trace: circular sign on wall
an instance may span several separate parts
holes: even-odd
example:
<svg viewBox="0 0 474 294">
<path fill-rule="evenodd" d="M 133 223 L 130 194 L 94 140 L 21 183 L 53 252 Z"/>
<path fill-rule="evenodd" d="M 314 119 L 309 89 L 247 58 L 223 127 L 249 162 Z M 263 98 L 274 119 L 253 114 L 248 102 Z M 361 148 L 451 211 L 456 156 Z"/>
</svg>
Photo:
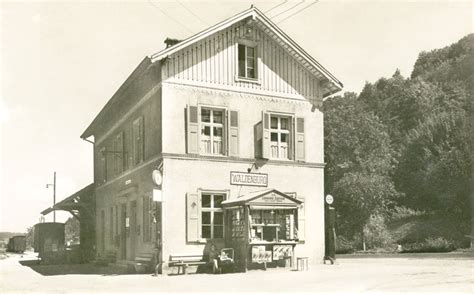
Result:
<svg viewBox="0 0 474 294">
<path fill-rule="evenodd" d="M 327 196 L 326 194 L 325 200 L 327 204 L 331 205 L 334 201 L 334 199 L 332 195 L 328 194 Z"/>
<path fill-rule="evenodd" d="M 162 175 L 160 171 L 158 170 L 153 170 L 152 175 L 153 180 L 156 185 L 161 185 L 162 183 Z"/>
</svg>

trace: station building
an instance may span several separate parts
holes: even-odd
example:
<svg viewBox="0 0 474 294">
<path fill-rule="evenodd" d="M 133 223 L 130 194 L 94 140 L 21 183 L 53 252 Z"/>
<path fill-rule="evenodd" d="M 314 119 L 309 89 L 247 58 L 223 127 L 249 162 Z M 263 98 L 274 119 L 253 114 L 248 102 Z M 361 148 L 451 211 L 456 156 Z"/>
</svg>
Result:
<svg viewBox="0 0 474 294">
<path fill-rule="evenodd" d="M 165 263 L 172 254 L 202 254 L 210 243 L 235 249 L 236 260 L 244 270 L 263 259 L 270 264 L 291 256 L 307 256 L 311 262 L 322 262 L 324 254 L 324 199 L 323 114 L 321 110 L 323 98 L 342 90 L 342 83 L 298 45 L 257 8 L 251 8 L 184 40 L 167 39 L 165 49 L 144 59 L 111 98 L 80 137 L 94 143 L 95 234 L 97 254 L 103 256 L 112 250 L 120 261 L 132 261 L 141 254 L 158 251 L 159 259 Z"/>
</svg>

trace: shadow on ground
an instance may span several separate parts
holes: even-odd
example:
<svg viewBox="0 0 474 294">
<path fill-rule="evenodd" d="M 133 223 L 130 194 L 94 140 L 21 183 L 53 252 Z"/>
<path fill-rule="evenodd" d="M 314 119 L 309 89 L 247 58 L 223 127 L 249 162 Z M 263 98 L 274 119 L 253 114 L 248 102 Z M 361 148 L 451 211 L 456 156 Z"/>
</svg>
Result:
<svg viewBox="0 0 474 294">
<path fill-rule="evenodd" d="M 44 276 L 65 275 L 75 275 L 73 274 L 82 275 L 116 275 L 133 274 L 126 268 L 122 267 L 113 265 L 107 266 L 99 266 L 92 264 L 42 264 L 35 260 L 27 260 L 23 261 L 19 261 L 20 264 L 30 268 L 34 271 Z"/>
</svg>

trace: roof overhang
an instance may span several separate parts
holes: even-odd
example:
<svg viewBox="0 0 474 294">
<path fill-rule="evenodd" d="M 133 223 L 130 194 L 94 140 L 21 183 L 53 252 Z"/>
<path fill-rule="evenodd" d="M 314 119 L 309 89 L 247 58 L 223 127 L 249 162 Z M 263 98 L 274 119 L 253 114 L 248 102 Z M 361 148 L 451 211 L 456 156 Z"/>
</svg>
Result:
<svg viewBox="0 0 474 294">
<path fill-rule="evenodd" d="M 284 48 L 292 55 L 306 68 L 323 82 L 323 87 L 325 91 L 323 94 L 323 98 L 331 95 L 342 90 L 343 84 L 325 68 L 319 63 L 286 34 L 274 23 L 259 10 L 254 7 L 250 8 L 215 25 L 180 42 L 175 45 L 165 49 L 150 56 L 151 62 L 155 62 L 164 59 L 194 43 L 204 39 L 219 31 L 227 28 L 243 20 L 250 18 L 256 22 L 260 29 L 272 37 Z"/>
<path fill-rule="evenodd" d="M 71 212 L 74 211 L 78 211 L 85 206 L 84 201 L 81 202 L 81 198 L 94 192 L 94 184 L 92 183 L 77 192 L 57 203 L 52 207 L 46 209 L 41 212 L 42 215 L 46 215 L 55 210 L 62 210 Z"/>
</svg>

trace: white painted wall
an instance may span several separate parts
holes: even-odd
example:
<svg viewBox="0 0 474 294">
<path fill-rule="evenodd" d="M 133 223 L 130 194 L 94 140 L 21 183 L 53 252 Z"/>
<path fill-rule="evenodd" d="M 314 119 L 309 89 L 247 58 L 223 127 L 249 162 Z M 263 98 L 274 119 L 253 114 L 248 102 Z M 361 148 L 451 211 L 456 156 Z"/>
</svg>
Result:
<svg viewBox="0 0 474 294">
<path fill-rule="evenodd" d="M 251 95 L 235 92 L 183 85 L 163 83 L 162 89 L 163 97 L 163 121 L 162 140 L 164 153 L 186 153 L 185 130 L 185 110 L 187 105 L 210 105 L 224 107 L 230 110 L 238 110 L 240 119 L 239 126 L 240 158 L 255 158 L 254 141 L 254 126 L 262 120 L 262 111 L 271 111 L 291 113 L 299 117 L 305 117 L 305 126 L 306 162 L 317 163 L 323 163 L 324 159 L 323 148 L 323 113 L 317 109 L 312 113 L 311 105 L 308 101 L 295 100 L 283 97 Z"/>
<path fill-rule="evenodd" d="M 163 235 L 164 245 L 163 255 L 166 260 L 170 254 L 202 254 L 205 245 L 186 244 L 186 193 L 197 193 L 198 189 L 211 190 L 230 190 L 230 199 L 250 192 L 265 189 L 261 187 L 235 186 L 229 183 L 230 171 L 246 171 L 250 164 L 244 163 L 221 162 L 187 159 L 164 159 L 164 177 L 163 190 L 164 200 L 163 209 L 165 210 Z M 284 192 L 295 192 L 300 196 L 305 196 L 306 214 L 306 238 L 304 244 L 296 245 L 296 256 L 309 256 L 311 263 L 321 263 L 324 255 L 324 231 L 323 168 L 274 165 L 267 164 L 257 171 L 268 174 L 268 187 Z"/>
</svg>

